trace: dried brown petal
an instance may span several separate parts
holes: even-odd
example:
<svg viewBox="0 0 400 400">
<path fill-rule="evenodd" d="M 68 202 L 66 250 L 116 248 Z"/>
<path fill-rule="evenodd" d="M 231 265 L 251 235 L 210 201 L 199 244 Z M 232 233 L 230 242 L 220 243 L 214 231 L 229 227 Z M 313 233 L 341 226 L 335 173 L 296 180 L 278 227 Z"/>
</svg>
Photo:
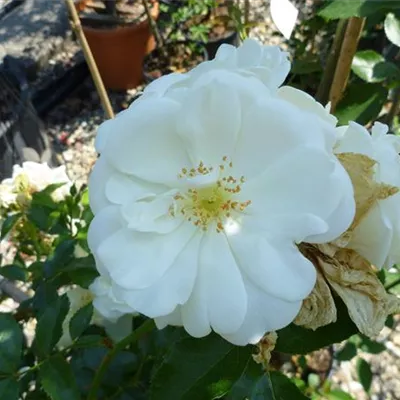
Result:
<svg viewBox="0 0 400 400">
<path fill-rule="evenodd" d="M 355 251 L 348 249 L 343 249 L 331 244 L 317 245 L 302 244 L 300 248 L 304 255 L 316 266 L 318 273 L 317 283 L 313 291 L 307 299 L 303 302 L 303 306 L 295 321 L 296 324 L 315 329 L 335 320 L 336 310 L 329 286 L 340 296 L 346 305 L 351 318 L 361 333 L 369 337 L 376 337 L 383 328 L 388 315 L 400 312 L 400 299 L 393 295 L 387 293 L 384 287 L 377 277 L 375 269 Z"/>
<path fill-rule="evenodd" d="M 277 333 L 273 331 L 265 335 L 264 336 L 257 345 L 258 349 L 258 354 L 254 355 L 253 354 L 253 358 L 256 363 L 262 364 L 266 369 L 269 364 L 271 359 L 271 352 L 274 350 L 278 337 Z"/>
<path fill-rule="evenodd" d="M 360 332 L 369 337 L 376 337 L 383 328 L 388 315 L 399 310 L 400 310 L 400 301 L 397 297 L 387 293 L 383 285 L 379 280 L 373 267 L 353 250 L 345 249 L 340 249 L 335 255 L 335 259 L 325 260 L 320 260 L 320 265 L 329 284 L 342 299 L 347 306 L 350 317 L 356 325 Z"/>
<path fill-rule="evenodd" d="M 341 247 L 345 247 L 350 241 L 352 233 L 354 230 L 377 202 L 379 200 L 385 199 L 397 193 L 400 189 L 387 184 L 376 182 L 374 175 L 374 169 L 376 161 L 363 154 L 351 153 L 342 153 L 337 155 L 339 160 L 349 175 L 353 186 L 356 205 L 356 214 L 352 224 L 348 230 L 339 238 L 334 242 Z"/>
<path fill-rule="evenodd" d="M 302 308 L 294 321 L 295 324 L 314 330 L 318 329 L 319 327 L 324 326 L 336 321 L 337 317 L 336 307 L 332 296 L 331 291 L 322 274 L 318 271 L 316 284 L 312 292 L 303 302 Z"/>
</svg>

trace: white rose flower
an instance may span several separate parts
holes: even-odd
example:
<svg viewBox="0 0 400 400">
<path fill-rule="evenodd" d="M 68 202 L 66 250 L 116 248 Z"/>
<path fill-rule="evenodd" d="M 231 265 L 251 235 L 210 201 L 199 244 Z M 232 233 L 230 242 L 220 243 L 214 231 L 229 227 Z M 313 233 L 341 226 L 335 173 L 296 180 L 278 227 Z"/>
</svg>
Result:
<svg viewBox="0 0 400 400">
<path fill-rule="evenodd" d="M 4 180 L 2 184 L 12 188 L 13 193 L 27 192 L 31 193 L 43 190 L 50 185 L 53 184 L 63 183 L 64 185 L 54 191 L 52 195 L 55 201 L 63 200 L 69 193 L 72 183 L 66 173 L 65 165 L 53 169 L 48 166 L 47 163 L 24 162 L 21 168 L 19 164 L 14 165 L 12 177 Z"/>
<path fill-rule="evenodd" d="M 238 73 L 244 76 L 251 77 L 258 79 L 262 82 L 272 91 L 276 91 L 286 78 L 290 70 L 289 53 L 283 51 L 277 46 L 269 46 L 263 45 L 252 39 L 246 39 L 239 48 L 232 45 L 224 44 L 220 46 L 214 59 L 209 61 L 203 62 L 186 74 L 173 73 L 152 82 L 146 89 L 145 95 L 157 93 L 163 95 L 170 86 L 178 83 L 187 84 L 186 81 L 193 77 L 197 77 L 209 71 L 219 69 Z"/>
<path fill-rule="evenodd" d="M 213 330 L 231 342 L 240 345 L 258 342 L 265 333 L 287 326 L 296 316 L 303 300 L 313 289 L 316 279 L 315 267 L 301 254 L 296 245 L 301 242 L 325 243 L 338 237 L 351 224 L 355 210 L 352 185 L 347 174 L 334 155 L 335 128 L 314 112 L 306 110 L 273 92 L 249 68 L 249 73 L 216 67 L 172 81 L 168 76 L 159 80 L 159 91 L 152 89 L 114 119 L 105 122 L 99 129 L 96 146 L 101 155 L 89 179 L 90 204 L 95 216 L 89 230 L 89 245 L 96 258 L 100 274 L 110 277 L 114 298 L 156 321 L 160 328 L 168 324 L 181 325 L 194 337 L 203 337 Z"/>
<path fill-rule="evenodd" d="M 356 251 L 374 265 L 379 268 L 383 266 L 389 267 L 400 262 L 400 192 L 387 198 L 378 201 L 361 221 L 352 234 L 348 247 Z M 335 148 L 336 153 L 362 153 L 378 163 L 374 166 L 374 177 L 376 182 L 386 184 L 400 188 L 400 138 L 387 133 L 389 128 L 380 122 L 375 123 L 370 134 L 367 129 L 352 121 L 347 127 L 337 128 L 340 137 Z"/>
<path fill-rule="evenodd" d="M 14 190 L 12 182 L 11 183 L 9 179 L 5 179 L 0 185 L 0 208 L 8 208 L 12 205 L 16 203 L 17 197 L 17 193 L 14 192 Z"/>
</svg>

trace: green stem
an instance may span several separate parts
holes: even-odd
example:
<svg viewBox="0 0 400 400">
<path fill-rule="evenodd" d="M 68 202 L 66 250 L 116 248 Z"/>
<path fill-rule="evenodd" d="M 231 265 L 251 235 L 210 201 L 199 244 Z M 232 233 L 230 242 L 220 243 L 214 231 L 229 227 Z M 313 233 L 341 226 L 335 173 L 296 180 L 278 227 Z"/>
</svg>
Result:
<svg viewBox="0 0 400 400">
<path fill-rule="evenodd" d="M 129 335 L 115 345 L 111 351 L 104 357 L 96 374 L 93 381 L 90 391 L 88 395 L 87 400 L 97 400 L 97 393 L 100 386 L 103 378 L 111 362 L 117 354 L 118 352 L 122 350 L 128 345 L 136 342 L 147 333 L 151 331 L 155 326 L 153 319 L 148 319 L 141 325 Z"/>
<path fill-rule="evenodd" d="M 387 291 L 400 284 L 400 278 L 396 280 L 386 286 L 385 287 L 385 288 Z"/>
</svg>

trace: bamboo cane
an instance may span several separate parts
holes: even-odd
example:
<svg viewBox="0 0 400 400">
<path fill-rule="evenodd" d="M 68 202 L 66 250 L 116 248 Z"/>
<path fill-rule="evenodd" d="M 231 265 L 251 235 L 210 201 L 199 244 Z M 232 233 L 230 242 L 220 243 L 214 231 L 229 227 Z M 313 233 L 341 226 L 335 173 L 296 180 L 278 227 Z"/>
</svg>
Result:
<svg viewBox="0 0 400 400">
<path fill-rule="evenodd" d="M 357 49 L 358 44 L 365 22 L 365 18 L 353 17 L 349 19 L 349 20 L 347 25 L 335 71 L 329 97 L 331 104 L 331 112 L 333 113 L 335 110 L 338 102 L 341 98 L 347 84 L 350 73 L 353 58 Z"/>
<path fill-rule="evenodd" d="M 73 0 L 65 0 L 71 17 L 70 22 L 71 26 L 73 30 L 77 36 L 80 44 L 82 48 L 84 56 L 89 67 L 90 72 L 94 82 L 101 101 L 102 105 L 108 119 L 114 118 L 114 113 L 108 96 L 101 77 L 92 53 L 83 31 L 77 11 L 73 2 Z"/>
<path fill-rule="evenodd" d="M 331 89 L 336 67 L 342 46 L 347 24 L 347 20 L 341 19 L 338 23 L 333 43 L 330 49 L 330 53 L 327 60 L 324 70 L 323 74 L 316 96 L 317 101 L 325 105 L 329 100 L 330 89 Z"/>
</svg>

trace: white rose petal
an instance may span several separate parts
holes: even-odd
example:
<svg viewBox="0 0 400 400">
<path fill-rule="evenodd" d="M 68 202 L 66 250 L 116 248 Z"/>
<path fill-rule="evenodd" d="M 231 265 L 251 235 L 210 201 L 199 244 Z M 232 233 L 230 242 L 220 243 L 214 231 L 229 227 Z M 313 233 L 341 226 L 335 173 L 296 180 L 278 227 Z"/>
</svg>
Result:
<svg viewBox="0 0 400 400">
<path fill-rule="evenodd" d="M 286 39 L 290 39 L 292 33 L 295 26 L 296 22 L 299 12 L 295 6 L 288 0 L 271 0 L 270 9 L 271 16 L 273 21 L 279 30 L 283 35 Z"/>
<path fill-rule="evenodd" d="M 100 276 L 94 280 L 94 282 L 90 285 L 89 290 L 93 297 L 93 305 L 98 314 L 104 319 L 108 321 L 115 322 L 121 317 L 127 314 L 136 314 L 136 311 L 134 310 L 125 303 L 117 300 L 113 292 L 112 283 L 110 279 L 105 276 Z M 101 324 L 98 325 L 104 325 L 103 321 Z"/>
<path fill-rule="evenodd" d="M 111 299 L 156 320 L 157 326 L 182 325 L 192 336 L 201 337 L 214 331 L 233 343 L 243 345 L 257 342 L 265 333 L 285 327 L 296 317 L 303 299 L 311 292 L 316 280 L 315 267 L 298 251 L 297 244 L 304 240 L 319 243 L 336 238 L 348 228 L 354 217 L 355 207 L 351 180 L 333 153 L 336 135 L 332 120 L 324 116 L 318 105 L 302 107 L 297 97 L 279 95 L 278 88 L 285 78 L 277 69 L 279 65 L 288 65 L 287 58 L 278 50 L 265 48 L 253 41 L 246 41 L 240 49 L 223 47 L 212 62 L 202 64 L 188 74 L 162 78 L 149 86 L 142 97 L 116 118 L 101 125 L 97 146 L 101 154 L 89 183 L 90 203 L 95 216 L 89 230 L 88 241 L 102 276 L 110 280 Z M 97 300 L 104 316 L 114 312 L 116 306 Z"/>
<path fill-rule="evenodd" d="M 352 233 L 350 242 L 347 246 L 357 252 L 378 268 L 385 266 L 389 267 L 396 263 L 400 262 L 400 192 L 387 198 L 378 201 L 357 226 Z M 400 188 L 400 159 L 399 155 L 400 145 L 400 138 L 387 133 L 389 127 L 378 122 L 372 127 L 372 136 L 364 127 L 352 121 L 346 129 L 341 128 L 338 135 L 339 139 L 335 147 L 336 153 L 356 153 L 365 155 L 377 162 L 374 168 L 374 178 L 376 182 Z"/>
<path fill-rule="evenodd" d="M 289 53 L 283 51 L 277 46 L 271 46 L 263 45 L 256 41 L 251 39 L 246 39 L 238 49 L 234 45 L 223 44 L 220 46 L 214 59 L 200 64 L 188 73 L 184 74 L 170 74 L 154 81 L 148 85 L 140 99 L 141 100 L 150 95 L 163 96 L 171 89 L 183 89 L 200 77 L 204 77 L 207 72 L 221 70 L 226 72 L 229 71 L 247 77 L 252 77 L 256 79 L 266 86 L 270 91 L 276 91 L 286 78 L 290 70 Z M 247 85 L 251 85 L 251 81 L 247 80 Z"/>
</svg>

